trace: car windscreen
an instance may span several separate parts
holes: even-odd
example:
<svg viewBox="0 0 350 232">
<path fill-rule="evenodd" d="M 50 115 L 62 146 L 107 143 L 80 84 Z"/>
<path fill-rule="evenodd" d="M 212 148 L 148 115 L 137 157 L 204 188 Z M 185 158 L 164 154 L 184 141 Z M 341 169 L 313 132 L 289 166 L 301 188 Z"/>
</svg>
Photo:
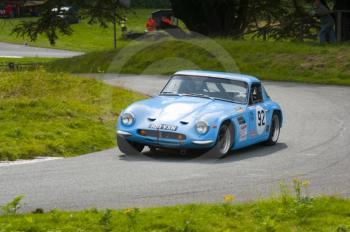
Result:
<svg viewBox="0 0 350 232">
<path fill-rule="evenodd" d="M 246 104 L 247 100 L 248 90 L 248 86 L 246 82 L 233 80 L 222 78 L 209 77 L 193 76 L 184 76 L 176 75 L 178 76 L 173 76 L 163 90 L 161 95 L 186 95 L 200 97 L 208 97 L 216 99 L 221 100 L 229 101 L 241 104 Z"/>
</svg>

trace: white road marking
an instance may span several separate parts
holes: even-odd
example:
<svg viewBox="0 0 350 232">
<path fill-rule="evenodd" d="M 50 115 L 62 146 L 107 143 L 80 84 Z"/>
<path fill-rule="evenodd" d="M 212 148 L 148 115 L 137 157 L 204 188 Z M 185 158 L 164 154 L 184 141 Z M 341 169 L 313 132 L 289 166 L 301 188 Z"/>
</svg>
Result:
<svg viewBox="0 0 350 232">
<path fill-rule="evenodd" d="M 50 161 L 64 159 L 61 157 L 38 157 L 38 158 L 31 160 L 25 160 L 7 161 L 1 161 L 0 163 L 0 167 L 5 167 L 18 165 L 35 164 L 33 163 L 45 162 Z"/>
<path fill-rule="evenodd" d="M 23 58 L 23 56 L 8 56 L 0 55 L 0 58 Z"/>
</svg>

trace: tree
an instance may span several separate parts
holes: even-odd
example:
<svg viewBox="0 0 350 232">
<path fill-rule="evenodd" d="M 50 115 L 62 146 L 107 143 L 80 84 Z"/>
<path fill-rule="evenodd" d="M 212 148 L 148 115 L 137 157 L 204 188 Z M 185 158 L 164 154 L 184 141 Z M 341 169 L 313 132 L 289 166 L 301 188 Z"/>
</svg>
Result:
<svg viewBox="0 0 350 232">
<path fill-rule="evenodd" d="M 68 12 L 67 13 L 66 17 L 62 17 L 62 7 L 68 6 L 79 9 L 81 14 L 82 18 L 87 18 L 90 24 L 98 23 L 103 27 L 107 27 L 109 22 L 113 24 L 114 34 L 114 49 L 117 45 L 117 39 L 116 30 L 117 22 L 124 18 L 128 5 L 128 1 L 122 0 L 49 0 L 42 5 L 40 10 L 41 16 L 36 21 L 23 21 L 14 27 L 13 32 L 20 36 L 24 37 L 28 36 L 33 41 L 37 40 L 38 35 L 45 34 L 53 46 L 58 38 L 58 34 L 71 35 L 73 31 L 68 19 L 73 16 Z M 58 10 L 51 10 L 55 8 Z"/>
<path fill-rule="evenodd" d="M 350 10 L 350 1 L 348 0 L 335 0 L 335 9 L 338 10 Z"/>
<path fill-rule="evenodd" d="M 175 16 L 182 20 L 189 30 L 205 35 L 210 36 L 240 37 L 247 33 L 254 33 L 255 36 L 260 36 L 265 38 L 272 37 L 276 39 L 289 39 L 302 40 L 306 37 L 316 37 L 312 34 L 317 30 L 318 26 L 317 20 L 309 14 L 312 1 L 308 0 L 169 0 Z M 38 35 L 43 34 L 47 36 L 51 44 L 55 44 L 59 33 L 69 35 L 73 33 L 72 29 L 69 23 L 61 17 L 59 11 L 52 11 L 53 8 L 60 8 L 67 5 L 77 7 L 85 18 L 89 18 L 89 23 L 98 23 L 103 27 L 107 27 L 108 23 L 112 23 L 114 30 L 114 47 L 116 47 L 116 28 L 117 22 L 123 19 L 127 10 L 128 0 L 49 0 L 42 6 L 42 14 L 40 18 L 33 22 L 23 22 L 15 27 L 14 32 L 21 36 L 29 36 L 32 40 L 36 40 Z M 350 2 L 347 0 L 328 0 L 335 4 L 336 9 L 350 9 Z M 138 0 L 142 2 L 147 0 Z M 162 2 L 165 0 L 158 0 Z"/>
<path fill-rule="evenodd" d="M 257 36 L 271 37 L 275 39 L 292 39 L 302 41 L 306 38 L 316 38 L 315 32 L 319 26 L 317 21 L 315 17 L 311 14 L 310 10 L 311 6 L 310 2 L 303 0 L 291 0 L 289 1 L 281 1 L 278 7 L 279 11 L 277 14 L 272 15 L 269 21 L 265 25 L 261 27 L 257 26 L 258 30 Z"/>
<path fill-rule="evenodd" d="M 170 6 L 169 0 L 132 0 L 131 3 L 131 7 L 136 8 L 147 8 L 151 9 L 164 8 L 169 8 Z"/>
<path fill-rule="evenodd" d="M 246 27 L 248 22 L 248 7 L 251 0 L 170 0 L 175 16 L 182 20 L 186 25 L 189 30 L 204 34 L 202 35 L 214 36 L 218 35 L 223 36 L 238 35 L 242 33 Z"/>
<path fill-rule="evenodd" d="M 315 20 L 309 14 L 305 6 L 311 4 L 301 0 L 170 0 L 175 15 L 185 23 L 189 30 L 194 31 L 209 36 L 228 36 L 239 37 L 246 33 L 254 33 L 258 36 L 262 36 L 266 37 L 271 36 L 277 39 L 292 38 L 302 40 L 305 34 L 310 34 L 313 28 L 317 25 Z"/>
</svg>

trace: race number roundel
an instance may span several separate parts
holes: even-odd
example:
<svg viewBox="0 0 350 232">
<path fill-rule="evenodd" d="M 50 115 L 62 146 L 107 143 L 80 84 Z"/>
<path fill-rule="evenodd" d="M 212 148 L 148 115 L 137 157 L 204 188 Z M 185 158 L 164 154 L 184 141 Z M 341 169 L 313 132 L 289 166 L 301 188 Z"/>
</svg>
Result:
<svg viewBox="0 0 350 232">
<path fill-rule="evenodd" d="M 264 133 L 266 126 L 266 115 L 265 111 L 261 106 L 257 106 L 256 109 L 256 124 L 257 134 L 260 135 Z"/>
</svg>

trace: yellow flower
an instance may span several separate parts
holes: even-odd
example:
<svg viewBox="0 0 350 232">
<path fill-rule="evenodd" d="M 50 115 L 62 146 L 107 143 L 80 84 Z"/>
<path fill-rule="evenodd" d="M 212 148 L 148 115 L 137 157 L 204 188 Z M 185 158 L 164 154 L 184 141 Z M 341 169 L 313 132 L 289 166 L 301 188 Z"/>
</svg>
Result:
<svg viewBox="0 0 350 232">
<path fill-rule="evenodd" d="M 307 180 L 302 182 L 302 185 L 304 188 L 308 188 L 310 185 L 310 181 Z"/>
<path fill-rule="evenodd" d="M 123 213 L 124 211 L 124 214 L 129 214 L 133 212 L 134 210 L 131 208 L 126 208 L 128 209 L 124 209 Z"/>
<path fill-rule="evenodd" d="M 229 195 L 225 195 L 224 197 L 224 201 L 225 203 L 229 203 L 235 200 L 236 197 L 234 195 L 230 194 Z"/>
</svg>

